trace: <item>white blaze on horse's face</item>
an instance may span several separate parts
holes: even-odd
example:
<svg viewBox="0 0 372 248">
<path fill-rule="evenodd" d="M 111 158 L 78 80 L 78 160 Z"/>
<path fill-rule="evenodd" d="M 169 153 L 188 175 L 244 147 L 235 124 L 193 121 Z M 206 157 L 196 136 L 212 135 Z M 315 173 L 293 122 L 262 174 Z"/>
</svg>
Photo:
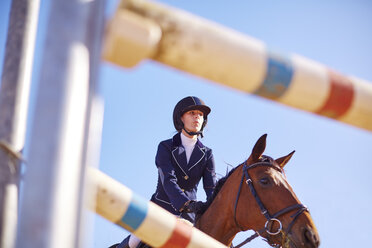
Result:
<svg viewBox="0 0 372 248">
<path fill-rule="evenodd" d="M 201 130 L 203 122 L 204 122 L 204 117 L 203 112 L 202 112 L 198 110 L 191 110 L 189 111 L 188 111 L 182 115 L 181 119 L 184 125 L 185 129 L 192 132 L 197 132 Z"/>
<path fill-rule="evenodd" d="M 268 173 L 273 180 L 274 184 L 274 185 L 279 186 L 283 186 L 287 189 L 290 190 L 290 189 L 289 185 L 287 181 L 284 177 L 282 173 L 278 172 L 278 171 L 273 169 L 269 169 Z"/>
</svg>

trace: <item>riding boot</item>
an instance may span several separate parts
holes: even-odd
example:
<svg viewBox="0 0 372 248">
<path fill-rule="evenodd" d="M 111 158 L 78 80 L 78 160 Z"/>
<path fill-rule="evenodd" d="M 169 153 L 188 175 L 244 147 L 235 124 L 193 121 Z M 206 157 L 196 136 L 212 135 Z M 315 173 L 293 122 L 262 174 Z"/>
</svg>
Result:
<svg viewBox="0 0 372 248">
<path fill-rule="evenodd" d="M 129 235 L 116 247 L 119 248 L 130 248 L 129 243 L 130 235 Z"/>
</svg>

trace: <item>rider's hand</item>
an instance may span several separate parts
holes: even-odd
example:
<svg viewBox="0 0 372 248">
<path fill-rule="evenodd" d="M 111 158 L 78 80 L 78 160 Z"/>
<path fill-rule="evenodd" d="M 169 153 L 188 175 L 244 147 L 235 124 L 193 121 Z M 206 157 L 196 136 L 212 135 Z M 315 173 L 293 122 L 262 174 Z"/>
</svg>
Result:
<svg viewBox="0 0 372 248">
<path fill-rule="evenodd" d="M 192 212 L 196 213 L 200 211 L 203 208 L 204 204 L 204 203 L 200 201 L 196 201 L 190 200 L 192 201 L 187 202 L 183 208 L 183 212 L 189 213 Z"/>
</svg>

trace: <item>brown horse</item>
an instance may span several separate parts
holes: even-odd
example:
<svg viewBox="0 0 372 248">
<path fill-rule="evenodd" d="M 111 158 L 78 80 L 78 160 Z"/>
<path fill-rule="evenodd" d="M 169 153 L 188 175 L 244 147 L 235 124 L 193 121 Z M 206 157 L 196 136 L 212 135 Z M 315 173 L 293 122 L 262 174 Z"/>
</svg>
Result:
<svg viewBox="0 0 372 248">
<path fill-rule="evenodd" d="M 286 179 L 283 169 L 285 165 L 290 159 L 294 152 L 288 155 L 275 160 L 268 156 L 263 155 L 266 145 L 266 134 L 259 138 L 254 147 L 252 153 L 246 161 L 232 170 L 228 175 L 218 181 L 217 185 L 212 197 L 206 204 L 203 212 L 198 214 L 195 224 L 197 228 L 226 245 L 231 246 L 232 241 L 238 232 L 248 230 L 255 230 L 255 235 L 249 238 L 241 244 L 234 248 L 240 247 L 252 239 L 257 236 L 261 236 L 272 246 L 289 248 L 315 248 L 319 246 L 319 237 L 315 226 L 306 207 L 301 204 Z M 138 248 L 150 247 L 141 243 Z"/>
<path fill-rule="evenodd" d="M 233 239 L 238 232 L 248 230 L 253 230 L 267 241 L 271 246 L 296 248 L 294 247 L 314 248 L 319 246 L 319 237 L 315 226 L 306 207 L 301 204 L 286 179 L 283 169 L 285 165 L 293 155 L 294 151 L 288 155 L 275 160 L 268 156 L 262 155 L 266 146 L 266 133 L 256 143 L 249 158 L 242 164 L 235 168 L 225 177 L 219 180 L 212 198 L 208 201 L 205 212 L 198 217 L 196 221 L 195 226 L 207 234 L 226 245 L 231 245 Z"/>
</svg>

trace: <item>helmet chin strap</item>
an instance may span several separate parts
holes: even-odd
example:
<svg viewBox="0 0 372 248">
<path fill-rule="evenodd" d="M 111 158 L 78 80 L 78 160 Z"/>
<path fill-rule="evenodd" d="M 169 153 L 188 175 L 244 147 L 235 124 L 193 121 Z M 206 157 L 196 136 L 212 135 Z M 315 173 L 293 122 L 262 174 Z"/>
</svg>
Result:
<svg viewBox="0 0 372 248">
<path fill-rule="evenodd" d="M 183 128 L 184 131 L 191 136 L 198 135 L 202 136 L 200 137 L 203 138 L 203 132 L 202 131 L 194 132 L 186 130 L 186 128 Z"/>
</svg>

